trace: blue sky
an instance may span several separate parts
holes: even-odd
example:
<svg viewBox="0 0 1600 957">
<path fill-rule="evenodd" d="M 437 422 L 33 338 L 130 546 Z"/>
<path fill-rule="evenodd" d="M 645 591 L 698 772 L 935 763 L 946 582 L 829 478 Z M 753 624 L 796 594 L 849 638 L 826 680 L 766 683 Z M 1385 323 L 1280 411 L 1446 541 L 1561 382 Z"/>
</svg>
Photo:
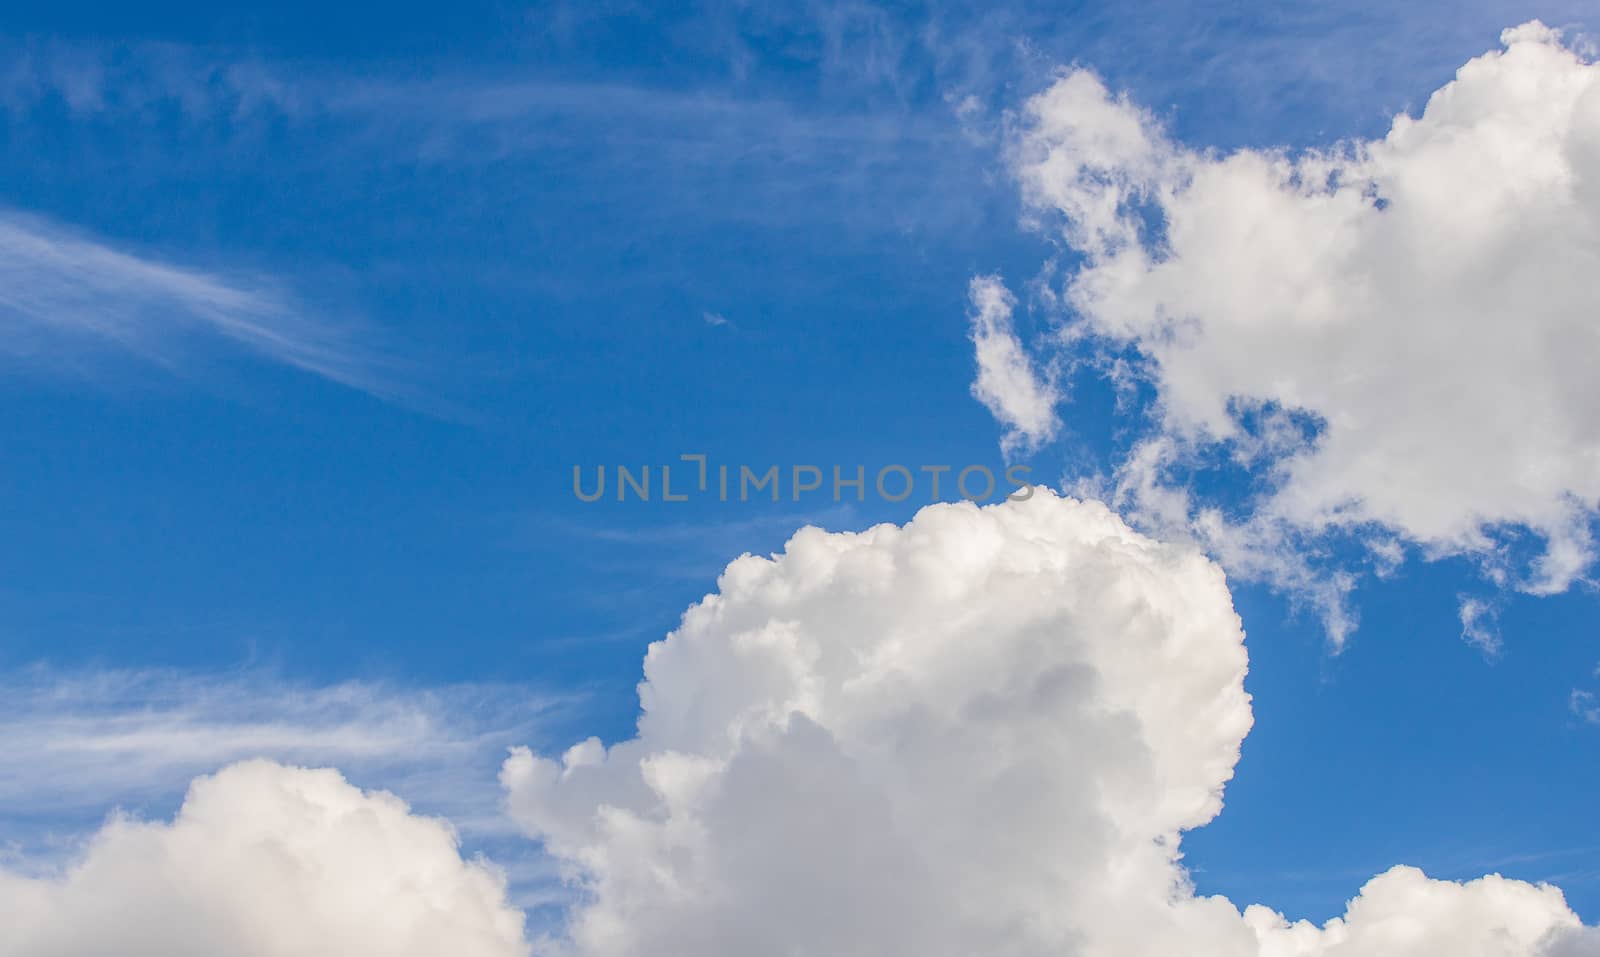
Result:
<svg viewBox="0 0 1600 957">
<path fill-rule="evenodd" d="M 0 15 L 0 393 L 5 405 L 0 484 L 0 663 L 13 690 L 120 672 L 291 696 L 348 681 L 397 700 L 460 688 L 506 739 L 554 750 L 591 733 L 611 743 L 632 733 L 640 659 L 739 553 L 776 551 L 801 524 L 839 530 L 910 519 L 917 502 L 578 503 L 570 491 L 572 465 L 669 463 L 688 452 L 731 463 L 1003 463 L 997 425 L 971 394 L 968 281 L 992 273 L 1020 286 L 1073 256 L 1029 224 L 1005 151 L 1021 105 L 1068 65 L 1090 66 L 1193 149 L 1304 148 L 1381 135 L 1518 22 L 1600 30 L 1584 3 L 1342 4 L 1291 12 L 1275 4 L 1001 4 L 982 12 L 894 5 L 335 5 L 54 4 Z M 1600 690 L 1595 594 L 1586 580 L 1546 597 L 1495 586 L 1469 558 L 1424 559 L 1416 548 L 1391 575 L 1361 574 L 1349 599 L 1360 625 L 1336 654 L 1315 608 L 1274 584 L 1237 575 L 1232 594 L 1248 635 L 1255 719 L 1221 815 L 1183 843 L 1198 888 L 1321 921 L 1336 915 L 1365 879 L 1398 862 L 1453 880 L 1488 873 L 1559 884 L 1583 920 L 1600 920 L 1600 733 L 1572 693 Z M 1121 406 L 1103 379 L 1073 376 L 1058 441 L 1026 457 L 1044 480 L 1113 469 L 1151 396 Z M 195 766 L 125 785 L 103 771 L 75 790 L 90 796 L 56 816 L 1 788 L 0 835 L 33 853 L 121 805 L 169 815 Z M 381 756 L 345 769 L 362 786 L 415 787 L 418 808 L 456 813 L 454 801 Z M 1463 595 L 1494 606 L 1502 650 L 1491 656 L 1461 638 Z M 1195 480 L 1224 503 L 1248 495 L 1254 477 L 1225 473 Z M 1047 337 L 1052 319 L 1030 299 L 1015 317 L 1023 341 Z M 226 697 L 184 720 L 229 726 Z M 513 840 L 487 825 L 468 845 L 509 846 Z M 48 713 L 17 706 L 13 734 Z"/>
</svg>

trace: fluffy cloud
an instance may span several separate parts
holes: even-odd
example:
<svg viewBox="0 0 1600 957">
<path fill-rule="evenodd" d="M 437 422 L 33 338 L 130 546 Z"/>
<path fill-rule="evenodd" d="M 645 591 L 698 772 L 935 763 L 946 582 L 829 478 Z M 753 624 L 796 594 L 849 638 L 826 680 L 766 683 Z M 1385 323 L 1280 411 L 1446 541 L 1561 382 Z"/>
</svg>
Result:
<svg viewBox="0 0 1600 957">
<path fill-rule="evenodd" d="M 1017 449 L 1031 450 L 1053 439 L 1060 425 L 1054 410 L 1061 398 L 1054 384 L 1041 375 L 1014 332 L 1012 318 L 1015 300 L 996 277 L 980 277 L 970 283 L 969 293 L 972 305 L 971 336 L 975 348 L 978 371 L 971 392 L 1007 430 L 1001 442 L 1008 454 Z"/>
<path fill-rule="evenodd" d="M 608 747 L 591 738 L 554 759 L 520 751 L 503 768 L 512 814 L 558 858 L 584 893 L 550 952 L 587 957 L 658 954 L 947 955 L 1130 957 L 1530 957 L 1575 938 L 1580 926 L 1557 890 L 1493 877 L 1460 886 L 1402 867 L 1372 880 L 1342 918 L 1321 928 L 1195 893 L 1180 862 L 1180 834 L 1215 817 L 1251 721 L 1243 634 L 1220 568 L 1191 549 L 1160 544 L 1134 532 L 1102 505 L 1058 498 L 1042 490 L 1032 500 L 980 509 L 967 503 L 927 507 L 906 527 L 880 526 L 858 534 L 801 530 L 774 559 L 744 556 L 726 568 L 716 592 L 688 610 L 679 628 L 647 653 L 637 737 Z"/>
<path fill-rule="evenodd" d="M 1134 494 L 1195 452 L 1223 448 L 1269 481 L 1246 530 L 1259 543 L 1294 534 L 1384 527 L 1432 555 L 1467 553 L 1483 558 L 1493 577 L 1535 593 L 1559 591 L 1585 572 L 1595 557 L 1590 531 L 1600 496 L 1600 325 L 1595 322 L 1595 276 L 1600 274 L 1600 71 L 1543 25 L 1531 23 L 1504 33 L 1505 49 L 1472 60 L 1414 116 L 1397 116 L 1386 137 L 1299 155 L 1256 149 L 1224 155 L 1177 145 L 1150 113 L 1110 93 L 1092 73 L 1074 70 L 1029 102 L 1018 126 L 1011 160 L 1038 221 L 1055 223 L 1080 263 L 1061 289 L 1073 342 L 1091 339 L 1136 350 L 1158 391 L 1157 434 L 1123 469 L 1122 490 L 1130 506 L 1148 506 Z M 1511 529 L 1529 529 L 1546 544 L 1530 567 L 1511 562 L 1506 546 Z"/>
<path fill-rule="evenodd" d="M 333 771 L 297 769 L 262 761 L 238 764 L 194 783 L 182 808 L 171 825 L 114 819 L 92 840 L 81 861 L 60 878 L 36 879 L 0 872 L 0 913 L 5 913 L 0 955 L 20 957 L 79 957 L 109 953 L 137 957 L 301 957 L 308 954 L 338 954 L 344 957 L 510 957 L 527 954 L 522 915 L 506 903 L 503 877 L 486 865 L 461 860 L 454 831 L 442 821 L 414 816 L 402 801 L 386 793 L 362 793 Z"/>
</svg>

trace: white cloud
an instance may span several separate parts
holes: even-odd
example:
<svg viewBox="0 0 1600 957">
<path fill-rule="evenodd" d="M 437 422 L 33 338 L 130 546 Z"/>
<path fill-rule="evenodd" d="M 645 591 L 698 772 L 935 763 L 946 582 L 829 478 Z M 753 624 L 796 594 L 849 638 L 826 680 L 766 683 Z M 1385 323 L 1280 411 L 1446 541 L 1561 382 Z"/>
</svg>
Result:
<svg viewBox="0 0 1600 957">
<path fill-rule="evenodd" d="M 1061 426 L 1054 409 L 1062 399 L 1053 382 L 1042 376 L 1014 332 L 1012 318 L 1015 300 L 997 277 L 980 277 L 971 282 L 969 291 L 972 307 L 970 336 L 975 348 L 978 371 L 971 392 L 1006 429 L 1002 444 L 1008 454 L 1018 449 L 1031 450 L 1051 440 Z"/>
<path fill-rule="evenodd" d="M 112 954 L 134 957 L 302 957 L 309 954 L 337 954 L 343 957 L 510 957 L 527 954 L 522 915 L 506 902 L 504 877 L 486 863 L 462 861 L 453 829 L 443 821 L 416 816 L 396 797 L 382 792 L 362 793 L 332 770 L 306 770 L 259 761 L 236 765 L 194 783 L 180 812 L 170 824 L 115 818 L 96 836 L 81 859 L 61 878 L 36 879 L 0 871 L 0 911 L 6 915 L 0 947 L 2 957 L 77 957 Z"/>
<path fill-rule="evenodd" d="M 1600 274 L 1600 71 L 1542 25 L 1533 23 L 1505 32 L 1506 49 L 1471 60 L 1415 117 L 1399 116 L 1386 137 L 1295 156 L 1279 150 L 1201 151 L 1174 142 L 1151 114 L 1111 94 L 1092 73 L 1075 69 L 1029 103 L 1017 129 L 1011 160 L 1036 218 L 1054 223 L 1081 262 L 1061 294 L 1072 316 L 1068 336 L 1137 348 L 1158 391 L 1159 436 L 1172 454 L 1124 484 L 1161 485 L 1172 462 L 1220 446 L 1269 482 L 1243 532 L 1270 546 L 1272 536 L 1384 527 L 1433 556 L 1470 553 L 1505 583 L 1536 593 L 1558 592 L 1586 573 L 1595 556 L 1590 530 L 1600 500 L 1600 325 L 1595 322 L 1595 275 Z M 1542 555 L 1521 569 L 1511 562 L 1505 531 L 1530 529 L 1547 544 Z"/>
<path fill-rule="evenodd" d="M 1164 541 L 1188 542 L 1203 548 L 1235 576 L 1272 582 L 1317 614 L 1334 649 L 1339 650 L 1357 625 L 1357 616 L 1348 599 L 1356 578 L 1348 570 L 1319 567 L 1310 560 L 1316 550 L 1296 529 L 1262 514 L 1240 521 L 1230 520 L 1221 509 L 1201 503 L 1187 486 L 1167 481 L 1166 470 L 1184 455 L 1176 441 L 1161 435 L 1137 443 L 1124 459 L 1113 482 L 1100 477 L 1077 479 L 1072 490 L 1083 496 L 1104 499 L 1132 517 L 1148 533 Z M 1388 574 L 1396 560 L 1394 543 L 1380 541 L 1372 546 L 1380 574 Z"/>
<path fill-rule="evenodd" d="M 1575 689 L 1570 693 L 1569 708 L 1572 714 L 1587 723 L 1600 725 L 1600 697 L 1590 691 Z"/>
<path fill-rule="evenodd" d="M 518 686 L 467 685 L 415 690 L 362 681 L 323 686 L 291 682 L 265 672 L 197 673 L 169 670 L 67 671 L 33 668 L 0 675 L 0 741 L 0 838 L 23 842 L 40 826 L 70 826 L 75 818 L 100 817 L 113 806 L 142 806 L 174 797 L 186 780 L 235 761 L 262 756 L 298 764 L 335 765 L 402 790 L 408 797 L 480 834 L 503 830 L 493 788 L 495 772 L 508 744 L 526 740 L 565 700 Z"/>
<path fill-rule="evenodd" d="M 1319 928 L 1305 922 L 1290 925 L 1261 908 L 1248 908 L 1244 919 L 1262 936 L 1260 957 L 1484 957 L 1594 955 L 1595 930 L 1580 926 L 1555 888 L 1490 876 L 1464 883 L 1431 880 L 1415 868 L 1397 867 L 1371 880 L 1349 905 L 1346 915 Z"/>
<path fill-rule="evenodd" d="M 267 358 L 375 394 L 392 396 L 395 386 L 376 355 L 354 342 L 349 325 L 312 317 L 303 305 L 270 283 L 204 271 L 129 253 L 36 217 L 0 210 L 0 355 L 63 369 L 80 364 L 90 349 L 112 349 L 163 365 L 174 365 L 184 344 L 204 335 L 225 340 Z"/>
<path fill-rule="evenodd" d="M 1503 647 L 1497 624 L 1498 611 L 1492 603 L 1479 598 L 1464 596 L 1459 599 L 1459 618 L 1462 628 L 1462 639 L 1490 658 L 1498 655 Z"/>
<path fill-rule="evenodd" d="M 1544 957 L 1592 957 L 1596 954 L 1600 954 L 1600 928 L 1585 928 L 1564 934 L 1552 943 Z"/>
<path fill-rule="evenodd" d="M 1342 918 L 1323 927 L 1290 923 L 1269 910 L 1196 895 L 1181 864 L 1180 835 L 1213 819 L 1251 723 L 1243 635 L 1220 568 L 1190 548 L 1163 545 L 1133 532 L 1101 504 L 1060 499 L 1041 489 L 1032 500 L 980 509 L 967 503 L 927 507 L 906 527 L 880 526 L 858 534 L 804 529 L 773 559 L 745 556 L 728 566 L 715 593 L 687 611 L 680 627 L 646 654 L 637 737 L 608 747 L 590 738 L 555 759 L 519 751 L 502 770 L 512 814 L 563 863 L 583 895 L 551 953 L 588 957 L 653 954 L 940 955 L 1147 957 L 1531 957 L 1580 932 L 1558 889 L 1493 878 L 1457 885 L 1400 867 L 1371 881 Z"/>
</svg>

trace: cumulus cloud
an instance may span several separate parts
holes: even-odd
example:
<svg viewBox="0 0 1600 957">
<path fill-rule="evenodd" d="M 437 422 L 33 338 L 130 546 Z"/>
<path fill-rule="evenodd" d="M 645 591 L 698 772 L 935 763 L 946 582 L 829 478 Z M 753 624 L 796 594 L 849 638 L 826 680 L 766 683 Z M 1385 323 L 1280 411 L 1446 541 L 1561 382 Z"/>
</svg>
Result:
<svg viewBox="0 0 1600 957">
<path fill-rule="evenodd" d="M 977 373 L 971 392 L 1006 429 L 1002 442 L 1005 452 L 1034 449 L 1054 438 L 1060 425 L 1054 409 L 1062 399 L 1055 384 L 1041 374 L 1015 333 L 1012 319 L 1015 301 L 998 277 L 980 277 L 971 282 L 969 292 L 972 307 L 970 336 L 976 351 Z"/>
<path fill-rule="evenodd" d="M 718 584 L 645 659 L 637 736 L 610 746 L 589 738 L 555 758 L 518 751 L 501 772 L 513 816 L 559 860 L 582 895 L 548 952 L 578 957 L 660 954 L 947 955 L 1130 957 L 1527 957 L 1558 953 L 1583 931 L 1558 890 L 1494 877 L 1459 885 L 1401 867 L 1373 879 L 1339 919 L 1320 927 L 1195 892 L 1181 861 L 1181 834 L 1214 818 L 1252 722 L 1242 630 L 1220 568 L 1191 548 L 1161 544 L 1133 531 L 1103 505 L 1058 498 L 1042 489 L 1032 499 L 980 509 L 968 503 L 930 506 L 905 526 L 835 534 L 805 528 L 771 559 L 745 555 L 727 567 Z"/>
<path fill-rule="evenodd" d="M 1591 528 L 1600 500 L 1600 326 L 1594 319 L 1595 275 L 1600 274 L 1600 70 L 1552 30 L 1533 22 L 1504 33 L 1504 49 L 1473 59 L 1414 116 L 1398 116 L 1385 137 L 1299 154 L 1261 148 L 1221 154 L 1177 144 L 1151 113 L 1110 92 L 1090 71 L 1071 70 L 1028 104 L 1017 125 L 1010 159 L 1035 219 L 1058 230 L 1078 264 L 1060 288 L 1071 342 L 1094 341 L 1136 352 L 1158 396 L 1155 408 L 1157 454 L 1130 457 L 1120 477 L 1125 492 L 1169 485 L 1170 470 L 1223 449 L 1265 482 L 1243 531 L 1270 545 L 1272 536 L 1385 529 L 1433 557 L 1464 553 L 1482 560 L 1493 579 L 1537 594 L 1560 591 L 1585 574 L 1595 557 Z M 1527 562 L 1514 561 L 1516 530 L 1538 535 L 1543 552 Z"/>
<path fill-rule="evenodd" d="M 528 954 L 521 914 L 506 902 L 504 878 L 486 863 L 462 860 L 453 830 L 442 821 L 412 815 L 403 801 L 384 792 L 361 792 L 332 770 L 307 770 L 255 760 L 196 781 L 172 823 L 149 823 L 123 818 L 111 820 L 67 873 L 55 878 L 31 878 L 0 871 L 0 911 L 6 915 L 0 955 L 20 957 L 82 957 L 89 954 L 158 955 L 165 957 L 301 957 L 308 954 L 338 954 L 342 957 L 510 957 Z"/>
<path fill-rule="evenodd" d="M 1545 957 L 1591 957 L 1596 954 L 1600 954 L 1600 928 L 1582 928 L 1560 933 L 1552 942 Z"/>
</svg>

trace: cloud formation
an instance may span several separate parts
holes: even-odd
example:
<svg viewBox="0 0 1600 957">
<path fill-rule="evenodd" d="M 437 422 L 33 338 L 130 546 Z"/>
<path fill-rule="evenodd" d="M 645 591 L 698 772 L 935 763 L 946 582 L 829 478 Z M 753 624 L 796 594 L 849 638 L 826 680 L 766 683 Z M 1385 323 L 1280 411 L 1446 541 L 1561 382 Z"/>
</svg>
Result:
<svg viewBox="0 0 1600 957">
<path fill-rule="evenodd" d="M 835 534 L 805 528 L 773 559 L 744 556 L 727 567 L 716 592 L 687 611 L 680 627 L 646 654 L 637 737 L 608 747 L 590 738 L 555 759 L 519 751 L 502 770 L 512 815 L 561 862 L 582 896 L 549 953 L 585 957 L 655 954 L 950 955 L 1129 957 L 1530 957 L 1561 952 L 1582 931 L 1557 889 L 1491 877 L 1465 884 L 1435 881 L 1403 866 L 1371 880 L 1341 919 L 1319 927 L 1195 892 L 1181 863 L 1180 836 L 1216 816 L 1251 721 L 1243 634 L 1220 568 L 1192 549 L 1161 544 L 1135 533 L 1101 504 L 1058 498 L 1042 490 L 1031 500 L 979 509 L 968 503 L 931 506 L 906 525 Z"/>
<path fill-rule="evenodd" d="M 393 396 L 394 388 L 377 357 L 351 339 L 349 326 L 313 318 L 302 304 L 269 283 L 226 276 L 127 252 L 45 220 L 0 209 L 0 355 L 40 362 L 47 367 L 68 368 L 80 362 L 88 349 L 121 351 L 161 365 L 173 365 L 183 344 L 198 337 L 219 338 L 263 357 L 373 394 Z"/>
<path fill-rule="evenodd" d="M 1008 454 L 1016 450 L 1031 451 L 1054 438 L 1060 425 L 1054 408 L 1062 399 L 1053 382 L 1042 376 L 1015 333 L 1013 326 L 1014 298 L 997 277 L 979 277 L 970 282 L 969 293 L 972 307 L 970 336 L 976 351 L 977 373 L 971 392 L 1006 429 L 1001 445 Z"/>
<path fill-rule="evenodd" d="M 1293 536 L 1384 529 L 1432 557 L 1463 553 L 1480 560 L 1493 580 L 1534 593 L 1559 592 L 1584 575 L 1596 556 L 1591 530 L 1600 498 L 1600 326 L 1594 321 L 1595 275 L 1600 274 L 1600 68 L 1537 21 L 1504 32 L 1505 49 L 1473 59 L 1414 116 L 1400 115 L 1385 138 L 1294 155 L 1270 148 L 1221 154 L 1177 144 L 1151 113 L 1112 93 L 1086 69 L 1069 71 L 1027 104 L 1016 129 L 1010 159 L 1033 215 L 1058 233 L 1077 265 L 1059 289 L 1070 340 L 1134 350 L 1157 393 L 1154 433 L 1124 464 L 1114 490 L 1128 507 L 1194 524 L 1202 515 L 1171 472 L 1221 452 L 1266 482 L 1247 523 L 1229 530 L 1270 551 Z M 1518 561 L 1518 530 L 1543 542 L 1531 561 Z"/>
<path fill-rule="evenodd" d="M 166 957 L 303 957 L 308 954 L 338 954 L 344 957 L 519 957 L 528 953 L 521 914 L 506 902 L 503 876 L 485 863 L 462 861 L 454 832 L 445 822 L 412 815 L 404 802 L 387 793 L 359 791 L 332 770 L 304 770 L 256 760 L 195 781 L 181 810 L 170 824 L 115 818 L 94 838 L 80 861 L 61 877 L 38 879 L 0 872 L 0 911 L 6 915 L 0 950 L 3 957 L 79 957 L 90 954 L 159 955 Z"/>
<path fill-rule="evenodd" d="M 555 696 L 521 685 L 463 685 L 416 689 L 369 681 L 310 686 L 263 672 L 204 673 L 158 669 L 63 671 L 37 667 L 0 674 L 0 740 L 0 851 L 29 872 L 49 871 L 71 853 L 74 843 L 61 837 L 92 830 L 112 806 L 164 813 L 175 805 L 189 779 L 243 759 L 264 758 L 300 765 L 333 766 L 401 793 L 430 813 L 447 815 L 478 846 L 514 835 L 500 808 L 494 777 L 509 745 L 544 736 L 543 726 L 579 695 Z M 549 889 L 545 875 L 532 875 L 514 888 L 520 895 Z"/>
<path fill-rule="evenodd" d="M 1400 866 L 1369 881 L 1342 917 L 1320 927 L 1196 892 L 1182 864 L 1181 834 L 1214 818 L 1251 722 L 1243 635 L 1220 568 L 1191 548 L 1162 544 L 1134 532 L 1104 506 L 1038 492 L 1033 499 L 980 509 L 968 503 L 927 507 L 909 524 L 836 534 L 804 528 L 778 557 L 737 559 L 674 633 L 647 653 L 637 737 L 608 748 L 591 738 L 554 760 L 519 749 L 500 770 L 510 811 L 574 885 L 562 928 L 531 944 L 501 872 L 482 861 L 463 861 L 454 829 L 385 793 L 362 793 L 336 773 L 252 760 L 197 780 L 171 824 L 113 817 L 68 868 L 41 877 L 0 868 L 1 957 L 67 957 L 95 953 L 271 957 L 305 954 L 599 957 L 665 954 L 948 955 L 1147 957 L 1583 957 L 1596 943 L 1555 888 L 1491 876 L 1458 885 Z M 216 757 L 215 735 L 198 735 L 175 715 L 155 715 L 88 736 L 55 726 L 43 737 L 115 758 L 131 739 L 146 749 Z M 430 721 L 376 721 L 394 734 L 364 732 L 330 696 L 310 700 L 336 750 L 386 752 L 411 729 L 425 745 Z M 242 748 L 307 737 L 285 725 L 239 721 Z"/>
</svg>

